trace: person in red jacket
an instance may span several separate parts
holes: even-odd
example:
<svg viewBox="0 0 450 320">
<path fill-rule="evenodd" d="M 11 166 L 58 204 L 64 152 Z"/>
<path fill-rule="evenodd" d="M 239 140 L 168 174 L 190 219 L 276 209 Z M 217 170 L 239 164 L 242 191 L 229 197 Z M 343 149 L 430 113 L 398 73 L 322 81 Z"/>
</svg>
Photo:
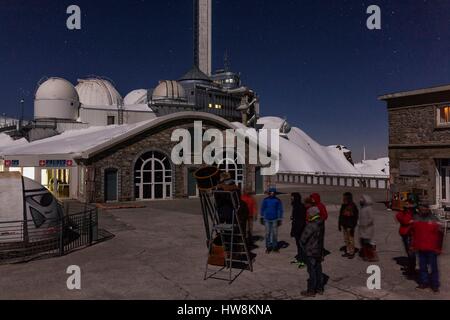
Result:
<svg viewBox="0 0 450 320">
<path fill-rule="evenodd" d="M 403 244 L 408 258 L 408 263 L 404 270 L 404 274 L 409 278 L 414 278 L 416 274 L 416 253 L 411 250 L 411 229 L 416 213 L 416 206 L 412 200 L 409 200 L 407 206 L 404 210 L 397 213 L 396 218 L 400 224 L 399 233 L 402 239 Z"/>
<path fill-rule="evenodd" d="M 241 195 L 241 200 L 245 202 L 247 205 L 249 213 L 248 217 L 247 230 L 248 237 L 247 237 L 249 245 L 253 244 L 253 229 L 254 223 L 257 219 L 257 209 L 255 200 L 253 196 L 249 190 L 245 188 L 245 192 Z"/>
<path fill-rule="evenodd" d="M 325 205 L 321 202 L 321 198 L 319 194 L 318 193 L 314 193 L 310 195 L 310 199 L 313 201 L 315 206 L 319 209 L 319 213 L 320 217 L 323 222 L 324 223 L 320 224 L 321 228 L 321 246 L 323 249 L 322 259 L 331 252 L 324 248 L 325 227 L 325 222 L 327 221 L 328 217 L 328 213 Z"/>
<path fill-rule="evenodd" d="M 438 293 L 440 285 L 439 282 L 439 275 L 437 259 L 438 255 L 442 253 L 443 235 L 443 231 L 441 226 L 437 217 L 433 215 L 428 207 L 424 206 L 419 206 L 419 216 L 413 223 L 411 229 L 412 238 L 411 249 L 418 252 L 420 269 L 419 274 L 419 285 L 416 289 L 428 289 L 430 286 L 433 292 Z M 431 268 L 431 276 L 429 273 L 428 268 Z"/>
</svg>

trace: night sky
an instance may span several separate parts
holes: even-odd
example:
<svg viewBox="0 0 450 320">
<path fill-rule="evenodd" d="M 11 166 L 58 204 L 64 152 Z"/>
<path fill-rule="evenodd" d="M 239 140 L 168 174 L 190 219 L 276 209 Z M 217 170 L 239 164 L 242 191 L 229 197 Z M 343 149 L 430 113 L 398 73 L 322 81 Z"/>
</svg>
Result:
<svg viewBox="0 0 450 320">
<path fill-rule="evenodd" d="M 284 117 L 293 125 L 298 126 L 323 145 L 343 143 L 353 150 L 354 158 L 361 159 L 363 145 L 367 146 L 367 155 L 372 158 L 387 155 L 387 114 L 385 104 L 376 99 L 381 94 L 450 83 L 450 0 L 367 0 L 213 0 L 213 69 L 222 68 L 225 51 L 230 56 L 231 69 L 242 73 L 244 83 L 257 91 L 261 98 L 262 114 Z M 78 78 L 93 75 L 104 76 L 112 80 L 123 97 L 132 89 L 155 87 L 160 79 L 179 79 L 192 65 L 192 0 L 143 1 L 131 0 L 114 1 L 48 0 L 0 0 L 0 112 L 17 117 L 19 101 L 22 96 L 26 98 L 25 115 L 31 119 L 33 112 L 33 95 L 38 81 L 43 77 L 56 76 L 65 78 L 75 83 Z M 382 30 L 372 32 L 366 28 L 366 8 L 372 4 L 380 5 L 382 12 Z M 82 13 L 82 28 L 79 32 L 66 29 L 66 7 L 71 4 L 80 5 Z"/>
</svg>

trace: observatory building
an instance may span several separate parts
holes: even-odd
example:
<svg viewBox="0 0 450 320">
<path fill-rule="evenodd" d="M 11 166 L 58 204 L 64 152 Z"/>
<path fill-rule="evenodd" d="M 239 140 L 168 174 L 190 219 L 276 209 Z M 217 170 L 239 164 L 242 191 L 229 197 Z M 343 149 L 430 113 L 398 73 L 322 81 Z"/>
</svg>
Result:
<svg viewBox="0 0 450 320">
<path fill-rule="evenodd" d="M 161 80 L 152 87 L 133 90 L 123 97 L 116 88 L 113 81 L 100 77 L 90 77 L 79 79 L 76 84 L 58 77 L 51 77 L 40 81 L 35 92 L 34 107 L 34 121 L 13 130 L 0 132 L 3 137 L 7 134 L 15 140 L 4 144 L 0 138 L 0 170 L 17 171 L 43 185 L 60 199 L 77 199 L 81 201 L 94 202 L 147 200 L 195 196 L 197 192 L 193 174 L 199 167 L 194 165 L 175 166 L 170 159 L 172 149 L 177 143 L 171 141 L 172 131 L 179 128 L 193 129 L 194 121 L 202 121 L 204 129 L 213 128 L 221 130 L 232 129 L 243 126 L 256 127 L 259 114 L 259 99 L 255 92 L 241 83 L 240 75 L 225 68 L 216 72 L 211 72 L 211 0 L 195 0 L 194 20 L 195 24 L 194 65 L 177 79 Z M 241 166 L 236 163 L 237 154 L 233 159 L 226 158 L 220 168 L 229 171 L 239 184 L 255 190 L 261 190 L 262 180 L 258 173 L 259 169 L 253 166 Z"/>
</svg>

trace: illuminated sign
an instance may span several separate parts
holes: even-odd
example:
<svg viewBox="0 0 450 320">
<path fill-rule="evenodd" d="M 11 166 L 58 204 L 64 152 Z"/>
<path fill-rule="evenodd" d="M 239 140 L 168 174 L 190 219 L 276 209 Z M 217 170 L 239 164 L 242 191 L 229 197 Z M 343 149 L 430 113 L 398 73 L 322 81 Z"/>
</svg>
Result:
<svg viewBox="0 0 450 320">
<path fill-rule="evenodd" d="M 39 162 L 39 166 L 42 167 L 70 167 L 73 165 L 73 161 L 71 160 L 40 160 Z"/>
<path fill-rule="evenodd" d="M 18 160 L 5 160 L 4 163 L 5 167 L 18 167 L 20 163 L 20 161 Z"/>
</svg>

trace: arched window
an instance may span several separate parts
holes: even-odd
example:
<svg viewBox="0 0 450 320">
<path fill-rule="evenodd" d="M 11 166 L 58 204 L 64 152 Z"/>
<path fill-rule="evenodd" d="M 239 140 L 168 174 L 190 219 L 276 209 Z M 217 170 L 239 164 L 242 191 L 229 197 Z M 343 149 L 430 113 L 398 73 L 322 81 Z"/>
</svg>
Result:
<svg viewBox="0 0 450 320">
<path fill-rule="evenodd" d="M 236 155 L 233 157 L 229 157 L 226 152 L 224 152 L 223 157 L 219 162 L 218 168 L 223 171 L 229 172 L 231 176 L 235 182 L 241 189 L 242 191 L 244 181 L 243 166 L 240 164 L 238 164 L 238 158 Z"/>
<path fill-rule="evenodd" d="M 135 196 L 136 200 L 143 200 L 166 199 L 172 197 L 172 175 L 171 164 L 169 158 L 160 152 L 151 151 L 142 155 L 136 162 L 134 170 L 135 178 Z"/>
</svg>

